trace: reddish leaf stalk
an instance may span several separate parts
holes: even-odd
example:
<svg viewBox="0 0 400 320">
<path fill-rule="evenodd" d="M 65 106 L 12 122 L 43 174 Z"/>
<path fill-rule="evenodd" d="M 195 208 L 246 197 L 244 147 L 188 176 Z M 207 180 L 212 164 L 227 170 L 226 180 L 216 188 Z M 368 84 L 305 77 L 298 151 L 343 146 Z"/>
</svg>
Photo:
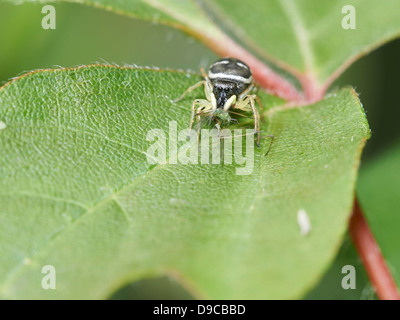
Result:
<svg viewBox="0 0 400 320">
<path fill-rule="evenodd" d="M 327 89 L 327 87 L 321 86 L 318 83 L 318 81 L 314 74 L 310 73 L 306 73 L 299 76 L 298 77 L 300 82 L 301 82 L 304 93 L 305 102 L 309 104 L 314 103 L 318 101 L 323 99 L 324 96 Z"/>
<path fill-rule="evenodd" d="M 209 37 L 206 39 L 202 39 L 214 52 L 221 56 L 231 56 L 242 60 L 248 64 L 252 71 L 255 81 L 263 88 L 272 94 L 276 95 L 286 100 L 300 103 L 304 102 L 304 97 L 290 82 L 275 72 L 264 63 L 235 42 L 225 34 L 219 34 L 218 38 Z"/>
<path fill-rule="evenodd" d="M 357 199 L 355 198 L 352 216 L 351 215 L 349 229 L 350 235 L 361 259 L 364 265 L 368 275 L 379 299 L 384 300 L 400 300 L 400 296 L 396 286 L 396 283 L 388 267 L 377 243 L 367 223 Z"/>
</svg>

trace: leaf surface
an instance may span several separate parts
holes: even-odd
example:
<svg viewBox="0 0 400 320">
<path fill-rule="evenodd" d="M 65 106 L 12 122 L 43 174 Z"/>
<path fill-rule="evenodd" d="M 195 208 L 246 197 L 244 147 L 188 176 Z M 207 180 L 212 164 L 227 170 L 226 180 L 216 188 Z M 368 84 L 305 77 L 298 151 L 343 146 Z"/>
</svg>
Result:
<svg viewBox="0 0 400 320">
<path fill-rule="evenodd" d="M 209 45 L 211 50 L 215 49 L 217 41 L 227 42 L 226 34 L 230 35 L 249 51 L 282 68 L 300 78 L 311 78 L 322 86 L 328 85 L 353 62 L 367 53 L 400 35 L 400 20 L 397 15 L 400 10 L 400 2 L 391 0 L 342 0 L 328 1 L 306 0 L 254 0 L 248 1 L 234 0 L 68 0 L 59 0 L 86 4 L 158 23 L 163 23 L 185 31 Z M 15 3 L 28 2 L 44 2 L 33 0 L 2 0 Z M 355 30 L 346 28 L 354 20 Z"/>
<path fill-rule="evenodd" d="M 164 274 L 175 276 L 197 297 L 232 299 L 296 298 L 305 294 L 320 278 L 336 254 L 347 226 L 361 150 L 369 131 L 363 110 L 353 90 L 344 88 L 314 105 L 291 108 L 276 98 L 260 93 L 266 112 L 266 121 L 262 125 L 263 134 L 273 134 L 275 138 L 268 156 L 264 156 L 269 144 L 269 139 L 262 139 L 261 149 L 255 147 L 254 168 L 250 175 L 238 175 L 236 170 L 244 164 L 150 164 L 145 156 L 153 142 L 145 140 L 150 129 L 160 129 L 168 136 L 170 122 L 175 120 L 179 131 L 188 127 L 192 99 L 205 96 L 200 88 L 178 103 L 171 102 L 188 87 L 200 80 L 199 76 L 182 72 L 102 66 L 91 66 L 74 69 L 45 70 L 28 74 L 4 86 L 0 91 L 0 205 L 0 297 L 5 298 L 106 298 L 123 285 L 137 279 Z M 42 290 L 42 268 L 46 265 L 54 266 L 57 273 L 57 290 Z M 305 210 L 313 228 L 307 236 L 302 235 L 297 220 L 298 210 Z"/>
</svg>

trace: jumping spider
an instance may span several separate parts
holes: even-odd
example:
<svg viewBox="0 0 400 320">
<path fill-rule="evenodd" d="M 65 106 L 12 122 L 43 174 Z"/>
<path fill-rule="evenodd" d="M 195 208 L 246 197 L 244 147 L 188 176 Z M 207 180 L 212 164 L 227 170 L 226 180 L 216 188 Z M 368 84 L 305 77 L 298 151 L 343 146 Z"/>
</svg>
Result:
<svg viewBox="0 0 400 320">
<path fill-rule="evenodd" d="M 204 85 L 206 99 L 195 99 L 192 104 L 189 128 L 191 130 L 196 116 L 199 122 L 202 116 L 209 116 L 218 123 L 216 125 L 219 130 L 221 125 L 226 126 L 233 120 L 229 113 L 235 113 L 229 110 L 232 108 L 244 111 L 252 111 L 254 120 L 254 130 L 257 135 L 257 146 L 259 146 L 260 140 L 260 115 L 255 105 L 256 100 L 262 111 L 263 107 L 258 97 L 254 92 L 255 86 L 250 68 L 243 62 L 234 58 L 225 58 L 217 61 L 211 65 L 207 75 L 202 68 L 201 73 L 205 79 L 190 87 L 178 98 L 174 102 L 180 101 L 186 94 L 203 85 Z"/>
</svg>

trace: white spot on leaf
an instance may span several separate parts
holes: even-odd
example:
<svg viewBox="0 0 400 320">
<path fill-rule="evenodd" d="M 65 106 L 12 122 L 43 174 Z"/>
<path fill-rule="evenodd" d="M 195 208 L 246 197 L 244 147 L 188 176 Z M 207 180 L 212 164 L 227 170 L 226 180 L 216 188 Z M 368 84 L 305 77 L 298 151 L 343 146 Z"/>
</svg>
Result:
<svg viewBox="0 0 400 320">
<path fill-rule="evenodd" d="M 301 234 L 304 236 L 308 234 L 311 230 L 312 227 L 308 216 L 305 210 L 304 209 L 300 209 L 297 214 L 297 221 L 300 227 Z"/>
<path fill-rule="evenodd" d="M 0 130 L 2 130 L 6 128 L 7 127 L 5 123 L 1 121 L 0 122 Z"/>
</svg>

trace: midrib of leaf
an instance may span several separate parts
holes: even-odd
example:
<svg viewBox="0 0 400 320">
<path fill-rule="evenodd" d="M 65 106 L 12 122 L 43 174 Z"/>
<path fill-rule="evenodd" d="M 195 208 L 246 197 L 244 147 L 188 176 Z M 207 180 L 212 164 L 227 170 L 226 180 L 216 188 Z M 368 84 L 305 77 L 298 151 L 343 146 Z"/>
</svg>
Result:
<svg viewBox="0 0 400 320">
<path fill-rule="evenodd" d="M 223 25 L 247 47 L 248 47 L 261 57 L 263 57 L 277 66 L 290 73 L 295 76 L 300 72 L 289 64 L 272 55 L 263 48 L 255 41 L 248 36 L 242 27 L 231 18 L 226 12 L 216 5 L 213 1 L 207 0 L 202 0 L 202 3 L 219 19 L 215 19 L 223 23 Z"/>
<path fill-rule="evenodd" d="M 228 14 L 210 0 L 203 0 L 205 6 L 222 21 L 226 28 L 230 31 L 241 41 L 259 55 L 296 77 L 302 77 L 302 71 L 294 67 L 282 60 L 272 55 L 255 41 L 249 37 L 239 24 L 235 23 Z M 292 27 L 294 36 L 298 44 L 300 53 L 304 61 L 305 71 L 311 73 L 312 70 L 315 70 L 315 57 L 312 48 L 310 39 L 313 35 L 310 29 L 307 29 L 304 24 L 298 8 L 291 0 L 281 0 L 286 2 L 278 1 L 283 13 L 286 15 L 288 21 Z"/>
<path fill-rule="evenodd" d="M 315 60 L 311 45 L 309 34 L 304 24 L 301 16 L 299 10 L 293 0 L 282 0 L 278 2 L 283 10 L 292 26 L 293 31 L 299 47 L 301 55 L 303 59 L 306 73 L 309 73 L 315 70 Z"/>
</svg>

